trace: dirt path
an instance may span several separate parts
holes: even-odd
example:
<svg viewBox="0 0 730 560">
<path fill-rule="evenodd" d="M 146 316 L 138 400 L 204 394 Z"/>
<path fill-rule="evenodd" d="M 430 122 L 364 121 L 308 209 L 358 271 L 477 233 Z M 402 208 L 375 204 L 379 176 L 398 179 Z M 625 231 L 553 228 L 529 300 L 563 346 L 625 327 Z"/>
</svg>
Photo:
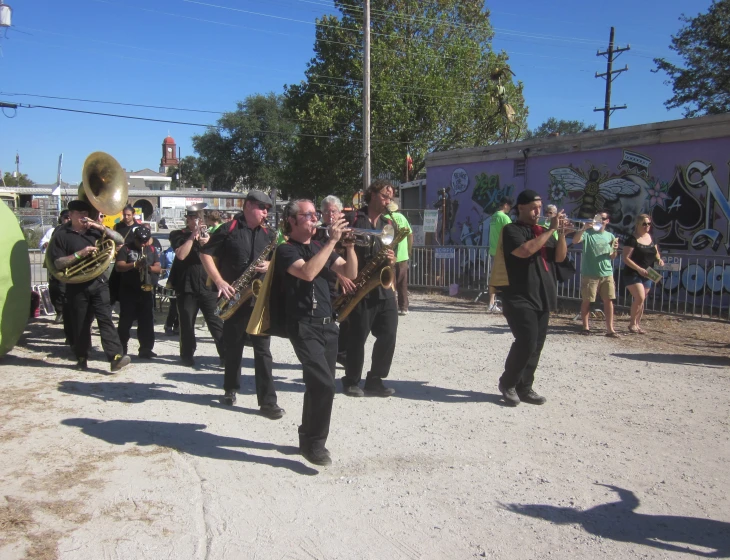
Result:
<svg viewBox="0 0 730 560">
<path fill-rule="evenodd" d="M 272 344 L 279 401 L 288 414 L 278 422 L 258 416 L 250 371 L 253 357 L 246 349 L 244 391 L 233 409 L 218 404 L 222 374 L 209 337 L 201 330 L 200 369 L 183 368 L 176 360 L 176 343 L 159 336 L 156 363 L 136 362 L 113 377 L 98 353 L 85 374 L 74 371 L 56 325 L 36 321 L 20 344 L 0 364 L 0 485 L 0 559 L 153 559 L 334 558 L 403 559 L 432 558 L 688 558 L 690 554 L 730 557 L 729 425 L 730 366 L 727 325 L 650 317 L 645 326 L 652 334 L 618 339 L 577 336 L 569 317 L 555 317 L 537 376 L 536 389 L 550 399 L 545 406 L 503 407 L 495 387 L 512 338 L 502 316 L 486 314 L 484 308 L 444 298 L 415 296 L 411 314 L 402 318 L 391 384 L 398 392 L 390 399 L 336 397 L 329 446 L 335 463 L 327 469 L 314 468 L 297 454 L 297 429 L 303 390 L 298 363 L 288 342 L 275 338 Z"/>
</svg>

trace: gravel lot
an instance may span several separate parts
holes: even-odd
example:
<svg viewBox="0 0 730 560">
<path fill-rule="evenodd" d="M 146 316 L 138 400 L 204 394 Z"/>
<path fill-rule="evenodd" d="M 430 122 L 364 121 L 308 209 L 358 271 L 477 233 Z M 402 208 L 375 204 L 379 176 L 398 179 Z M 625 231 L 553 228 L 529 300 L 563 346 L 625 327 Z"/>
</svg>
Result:
<svg viewBox="0 0 730 560">
<path fill-rule="evenodd" d="M 336 397 L 329 446 L 335 463 L 327 469 L 311 466 L 298 455 L 296 445 L 303 390 L 298 362 L 288 340 L 272 340 L 279 402 L 288 412 L 282 420 L 272 421 L 257 415 L 250 348 L 244 355 L 244 387 L 234 408 L 219 404 L 223 374 L 207 331 L 199 330 L 198 369 L 183 367 L 177 360 L 177 341 L 158 335 L 156 362 L 135 362 L 117 375 L 110 375 L 97 341 L 89 372 L 75 372 L 59 326 L 45 319 L 33 321 L 19 345 L 0 362 L 0 485 L 0 559 L 245 559 L 592 558 L 645 558 L 730 557 L 729 424 L 730 367 L 728 325 L 652 316 L 643 323 L 650 335 L 614 338 L 576 336 L 577 325 L 566 316 L 555 316 L 537 375 L 536 390 L 549 398 L 545 406 L 504 407 L 496 386 L 512 338 L 502 316 L 485 313 L 485 305 L 415 294 L 409 316 L 401 317 L 396 354 L 389 384 L 398 392 L 390 399 Z M 625 332 L 626 319 L 618 319 L 617 328 Z"/>
</svg>

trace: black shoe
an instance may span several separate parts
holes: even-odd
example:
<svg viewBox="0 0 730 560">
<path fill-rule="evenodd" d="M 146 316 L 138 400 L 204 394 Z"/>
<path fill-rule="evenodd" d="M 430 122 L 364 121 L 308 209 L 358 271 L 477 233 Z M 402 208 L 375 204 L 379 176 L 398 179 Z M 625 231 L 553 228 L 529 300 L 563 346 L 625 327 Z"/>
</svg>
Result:
<svg viewBox="0 0 730 560">
<path fill-rule="evenodd" d="M 336 362 L 344 368 L 346 367 L 347 357 L 346 353 L 342 352 L 344 353 L 338 353 L 336 360 Z"/>
<path fill-rule="evenodd" d="M 127 354 L 121 355 L 117 354 L 111 363 L 111 372 L 116 372 L 120 370 L 131 363 L 131 359 Z"/>
<path fill-rule="evenodd" d="M 500 382 L 498 389 L 502 394 L 504 399 L 508 405 L 515 406 L 519 405 L 521 401 L 519 397 L 515 388 L 504 388 Z"/>
<path fill-rule="evenodd" d="M 328 466 L 332 464 L 332 460 L 329 451 L 323 447 L 322 448 L 308 449 L 300 449 L 302 456 L 308 461 L 313 464 L 321 466 Z"/>
<path fill-rule="evenodd" d="M 536 405 L 541 405 L 546 403 L 546 398 L 536 393 L 534 390 L 530 389 L 529 391 L 519 394 L 519 399 L 523 402 Z"/>
<path fill-rule="evenodd" d="M 152 359 L 157 357 L 156 353 L 150 350 L 140 350 L 138 354 L 139 358 L 144 359 Z"/>
<path fill-rule="evenodd" d="M 272 404 L 268 404 L 260 406 L 260 414 L 270 419 L 279 419 L 283 417 L 286 411 L 275 403 Z"/>
<path fill-rule="evenodd" d="M 354 397 L 363 397 L 364 393 L 362 389 L 357 385 L 343 385 L 343 394 L 347 396 Z"/>
<path fill-rule="evenodd" d="M 62 313 L 57 313 L 54 321 L 56 325 L 63 322 L 63 317 Z"/>
<path fill-rule="evenodd" d="M 81 371 L 85 371 L 88 369 L 87 358 L 79 358 L 75 367 L 75 369 Z"/>
<path fill-rule="evenodd" d="M 221 402 L 225 405 L 231 406 L 235 404 L 236 402 L 236 390 L 226 390 L 224 395 L 221 400 Z"/>
<path fill-rule="evenodd" d="M 385 387 L 381 378 L 374 377 L 366 380 L 364 387 L 364 393 L 369 396 L 388 397 L 394 394 L 395 390 L 391 388 Z"/>
<path fill-rule="evenodd" d="M 219 367 L 225 367 L 225 359 L 224 357 L 220 357 L 219 360 Z"/>
<path fill-rule="evenodd" d="M 189 367 L 194 367 L 195 365 L 195 360 L 192 358 L 188 358 L 182 357 L 181 360 L 182 364 Z"/>
</svg>

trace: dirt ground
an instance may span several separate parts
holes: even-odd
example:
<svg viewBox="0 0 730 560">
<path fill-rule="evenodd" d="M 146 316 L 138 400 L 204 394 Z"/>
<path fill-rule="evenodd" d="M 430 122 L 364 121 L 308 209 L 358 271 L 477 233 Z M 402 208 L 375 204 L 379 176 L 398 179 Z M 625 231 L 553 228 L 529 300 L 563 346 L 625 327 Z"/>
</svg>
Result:
<svg viewBox="0 0 730 560">
<path fill-rule="evenodd" d="M 410 315 L 400 318 L 397 349 L 389 383 L 397 392 L 395 397 L 354 399 L 337 394 L 328 446 L 335 462 L 328 468 L 313 467 L 298 455 L 296 445 L 303 390 L 299 365 L 287 340 L 272 339 L 279 402 L 288 412 L 282 420 L 272 421 L 257 415 L 250 348 L 245 351 L 243 388 L 235 408 L 220 405 L 222 374 L 208 331 L 198 330 L 198 369 L 183 367 L 177 360 L 177 341 L 158 333 L 155 362 L 135 362 L 118 374 L 110 375 L 96 337 L 90 372 L 76 372 L 58 326 L 45 319 L 33 321 L 18 346 L 0 362 L 0 559 L 244 559 L 593 558 L 647 558 L 730 557 L 730 500 L 729 463 L 730 325 L 655 315 L 645 317 L 646 336 L 603 337 L 601 321 L 594 321 L 592 337 L 579 336 L 570 311 L 554 316 L 534 387 L 549 399 L 545 406 L 505 407 L 495 387 L 512 339 L 503 316 L 486 313 L 486 306 L 452 298 L 414 294 Z M 627 317 L 617 318 L 617 330 L 626 333 Z"/>
</svg>

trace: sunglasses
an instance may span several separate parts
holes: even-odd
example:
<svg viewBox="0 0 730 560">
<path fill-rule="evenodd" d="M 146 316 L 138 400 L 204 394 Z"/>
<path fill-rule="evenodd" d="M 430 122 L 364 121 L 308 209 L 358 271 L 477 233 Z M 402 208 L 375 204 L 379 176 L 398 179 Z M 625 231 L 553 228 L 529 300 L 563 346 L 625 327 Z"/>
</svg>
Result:
<svg viewBox="0 0 730 560">
<path fill-rule="evenodd" d="M 645 227 L 651 226 L 651 222 L 642 222 L 641 226 L 647 226 Z"/>
<path fill-rule="evenodd" d="M 271 207 L 268 204 L 264 203 L 255 203 L 255 206 L 260 210 L 270 210 Z"/>
</svg>

